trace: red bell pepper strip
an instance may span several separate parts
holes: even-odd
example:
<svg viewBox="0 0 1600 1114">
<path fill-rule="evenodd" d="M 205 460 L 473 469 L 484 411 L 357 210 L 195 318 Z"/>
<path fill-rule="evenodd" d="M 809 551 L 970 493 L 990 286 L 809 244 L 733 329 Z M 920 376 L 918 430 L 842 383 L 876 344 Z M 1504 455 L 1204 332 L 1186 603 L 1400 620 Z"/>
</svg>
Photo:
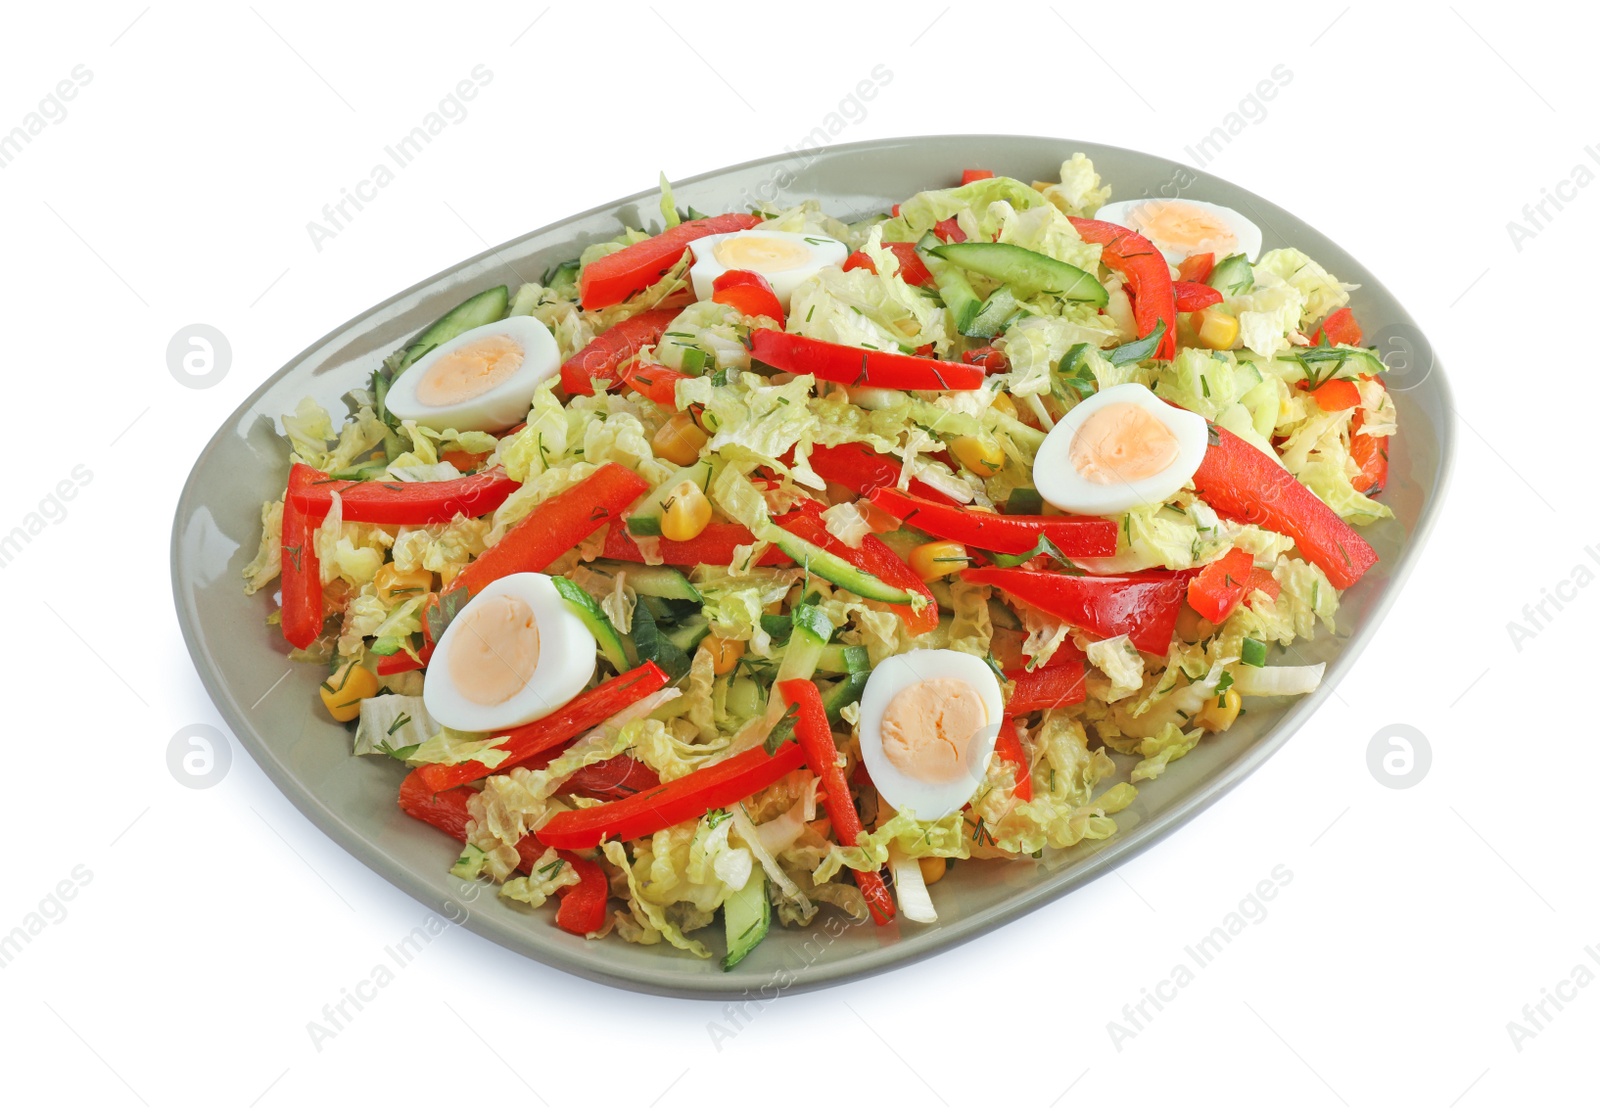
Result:
<svg viewBox="0 0 1600 1114">
<path fill-rule="evenodd" d="M 747 317 L 764 316 L 775 320 L 781 329 L 786 319 L 782 305 L 767 279 L 757 272 L 745 270 L 729 270 L 718 276 L 713 282 L 712 302 L 731 306 Z"/>
<path fill-rule="evenodd" d="M 976 181 L 993 178 L 995 176 L 993 171 L 984 169 L 974 169 L 970 168 L 963 170 L 960 184 L 964 186 Z"/>
<path fill-rule="evenodd" d="M 540 503 L 534 512 L 511 528 L 500 540 L 469 563 L 453 581 L 448 591 L 464 588 L 474 595 L 493 581 L 512 573 L 541 571 L 601 527 L 612 521 L 648 490 L 649 485 L 636 473 L 614 462 L 608 462 L 570 488 Z"/>
<path fill-rule="evenodd" d="M 850 385 L 926 391 L 975 390 L 983 385 L 984 369 L 967 364 L 838 344 L 774 330 L 757 328 L 750 333 L 752 357 L 782 371 L 813 375 L 818 379 Z"/>
<path fill-rule="evenodd" d="M 1363 338 L 1363 333 L 1352 312 L 1347 306 L 1332 313 L 1312 335 L 1312 345 L 1325 344 L 1360 346 Z"/>
<path fill-rule="evenodd" d="M 1379 558 L 1369 544 L 1333 510 L 1276 461 L 1227 430 L 1208 425 L 1211 442 L 1193 480 L 1197 493 L 1219 514 L 1234 520 L 1258 525 L 1293 538 L 1302 555 L 1322 569 L 1336 588 L 1345 589 L 1355 583 Z"/>
<path fill-rule="evenodd" d="M 904 604 L 886 604 L 906 625 L 908 632 L 914 635 L 928 633 L 938 626 L 938 609 L 924 582 L 890 547 L 875 536 L 866 535 L 858 548 L 852 548 L 830 533 L 820 514 L 821 505 L 805 501 L 775 520 L 776 525 L 846 561 L 893 587 L 923 596 L 926 604 L 919 610 Z"/>
<path fill-rule="evenodd" d="M 1102 262 L 1123 275 L 1131 293 L 1136 326 L 1140 336 L 1148 336 L 1160 322 L 1165 322 L 1166 328 L 1153 357 L 1157 359 L 1172 359 L 1176 349 L 1176 302 L 1169 268 L 1164 258 L 1149 240 L 1132 230 L 1109 222 L 1073 217 L 1068 217 L 1084 241 L 1100 244 Z"/>
<path fill-rule="evenodd" d="M 578 873 L 579 881 L 563 890 L 556 916 L 556 925 L 569 933 L 581 936 L 600 931 L 604 925 L 609 895 L 609 881 L 603 869 L 596 863 L 564 850 L 558 854 Z"/>
<path fill-rule="evenodd" d="M 967 238 L 956 217 L 952 216 L 936 223 L 933 228 L 934 233 L 938 238 L 947 243 L 958 243 L 965 242 Z"/>
<path fill-rule="evenodd" d="M 1006 717 L 1019 716 L 1042 710 L 1071 706 L 1082 702 L 1086 696 L 1085 678 L 1086 666 L 1083 660 L 1071 660 L 1039 667 L 1031 672 L 1025 669 L 1007 670 L 1005 675 L 1013 684 L 1012 693 L 1005 706 Z"/>
<path fill-rule="evenodd" d="M 605 800 L 617 800 L 660 785 L 659 777 L 649 766 L 628 754 L 624 754 L 578 769 L 557 788 L 557 794 L 569 794 Z"/>
<path fill-rule="evenodd" d="M 590 395 L 594 393 L 593 379 L 610 380 L 613 388 L 620 377 L 617 370 L 619 365 L 645 347 L 658 343 L 669 324 L 679 315 L 679 309 L 657 309 L 646 311 L 626 319 L 607 330 L 562 364 L 560 371 L 561 385 L 568 395 Z"/>
<path fill-rule="evenodd" d="M 1361 400 L 1359 390 L 1354 381 L 1343 379 L 1329 379 L 1309 392 L 1322 410 L 1329 413 L 1353 409 L 1360 406 Z M 1307 382 L 1302 380 L 1300 384 L 1304 390 Z"/>
<path fill-rule="evenodd" d="M 879 487 L 897 487 L 903 465 L 898 459 L 875 451 L 861 442 L 845 442 L 835 446 L 814 445 L 808 458 L 811 468 L 828 483 L 837 483 L 858 495 L 867 496 Z M 954 506 L 957 502 L 914 476 L 909 482 L 909 489 L 913 494 L 930 501 Z"/>
<path fill-rule="evenodd" d="M 1261 591 L 1268 595 L 1271 600 L 1277 600 L 1281 591 L 1280 586 L 1270 571 L 1252 567 L 1247 576 L 1246 582 L 1247 586 L 1246 599 L 1256 591 Z"/>
<path fill-rule="evenodd" d="M 1187 599 L 1190 606 L 1200 615 L 1214 624 L 1222 624 L 1246 596 L 1250 588 L 1250 572 L 1253 567 L 1252 555 L 1246 550 L 1234 548 L 1215 561 L 1205 566 L 1188 584 Z"/>
<path fill-rule="evenodd" d="M 464 449 L 453 449 L 439 452 L 438 457 L 441 463 L 450 463 L 463 473 L 475 473 L 492 452 L 475 453 L 469 452 Z"/>
<path fill-rule="evenodd" d="M 405 525 L 448 523 L 459 514 L 472 519 L 494 512 L 520 485 L 498 467 L 451 480 L 419 482 L 372 481 L 350 482 L 328 479 L 316 481 L 302 490 L 296 500 L 301 509 L 319 519 L 331 509 L 333 494 L 339 494 L 343 521 Z"/>
<path fill-rule="evenodd" d="M 984 513 L 957 506 L 942 505 L 890 487 L 880 487 L 871 494 L 872 502 L 882 510 L 932 536 L 992 552 L 1014 555 L 1033 551 L 1042 535 L 1070 559 L 1114 556 L 1118 527 L 1111 519 L 1077 516 L 1012 515 Z"/>
<path fill-rule="evenodd" d="M 899 263 L 899 277 L 911 286 L 922 286 L 932 281 L 931 273 L 917 252 L 914 243 L 894 241 L 882 245 L 896 256 Z M 872 259 L 863 251 L 856 251 L 850 255 L 842 266 L 842 270 L 864 269 L 876 274 L 876 267 Z"/>
<path fill-rule="evenodd" d="M 1033 800 L 1031 770 L 1008 706 L 1007 712 L 1002 721 L 995 745 L 994 755 L 1016 767 L 1014 795 L 1019 801 L 1027 802 Z"/>
<path fill-rule="evenodd" d="M 712 809 L 731 807 L 802 765 L 804 752 L 790 741 L 769 756 L 761 745 L 700 769 L 688 775 L 618 801 L 560 813 L 534 834 L 544 845 L 569 850 L 592 848 L 605 840 L 631 840 L 697 817 Z"/>
<path fill-rule="evenodd" d="M 642 665 L 580 694 L 559 709 L 540 719 L 507 731 L 505 740 L 494 748 L 507 752 L 507 757 L 493 768 L 475 760 L 451 764 L 434 763 L 417 768 L 423 782 L 432 791 L 439 792 L 477 780 L 497 770 L 504 770 L 527 763 L 594 727 L 665 685 L 669 678 L 653 661 Z"/>
<path fill-rule="evenodd" d="M 1077 576 L 1018 568 L 968 568 L 959 575 L 968 582 L 991 584 L 1019 601 L 1105 639 L 1125 634 L 1138 650 L 1161 655 L 1167 653 L 1190 573 L 1159 571 L 1110 576 Z"/>
<path fill-rule="evenodd" d="M 1178 266 L 1178 279 L 1185 282 L 1196 283 L 1205 283 L 1214 268 L 1215 260 L 1215 253 L 1207 252 L 1189 256 Z"/>
<path fill-rule="evenodd" d="M 984 346 L 964 352 L 962 356 L 963 361 L 983 367 L 988 373 L 1002 373 L 1009 370 L 1009 361 L 1003 353 L 990 346 Z"/>
<path fill-rule="evenodd" d="M 375 672 L 381 676 L 389 676 L 422 669 L 428 665 L 434 650 L 434 643 L 427 641 L 414 653 L 404 650 L 378 658 Z"/>
<path fill-rule="evenodd" d="M 692 241 L 705 236 L 750 229 L 763 219 L 752 214 L 725 214 L 682 222 L 673 228 L 595 260 L 580 271 L 578 281 L 581 304 L 585 310 L 595 310 L 618 304 L 655 283 L 680 260 Z"/>
<path fill-rule="evenodd" d="M 313 538 L 322 516 L 311 517 L 302 507 L 307 493 L 318 481 L 326 478 L 325 474 L 297 461 L 290 469 L 281 519 L 281 629 L 287 640 L 297 648 L 305 649 L 317 638 L 323 627 L 323 596 L 319 563 Z"/>
<path fill-rule="evenodd" d="M 464 843 L 467 838 L 467 824 L 470 818 L 468 803 L 478 792 L 462 785 L 437 794 L 429 789 L 419 775 L 420 771 L 412 770 L 402 782 L 398 798 L 401 809 L 409 815 Z M 519 840 L 520 868 L 528 873 L 544 852 L 544 847 L 530 834 Z"/>
<path fill-rule="evenodd" d="M 736 548 L 743 545 L 754 545 L 756 538 L 746 527 L 736 523 L 713 523 L 707 525 L 698 536 L 688 542 L 676 542 L 664 537 L 648 539 L 657 543 L 656 550 L 664 564 L 683 567 L 701 564 L 728 566 L 734 559 Z M 638 542 L 618 525 L 613 525 L 606 537 L 602 555 L 608 559 L 644 563 L 645 559 Z M 774 546 L 769 546 L 757 561 L 757 565 L 782 565 L 791 563 L 789 558 Z"/>
<path fill-rule="evenodd" d="M 779 694 L 787 705 L 797 710 L 795 737 L 804 753 L 806 765 L 821 781 L 825 798 L 824 807 L 831 825 L 835 842 L 844 847 L 856 847 L 863 829 L 843 772 L 838 763 L 838 754 L 820 692 L 811 680 L 793 679 L 778 684 Z M 895 905 L 878 871 L 854 870 L 853 874 L 875 922 L 881 926 L 894 918 Z"/>
<path fill-rule="evenodd" d="M 1357 413 L 1353 420 L 1350 441 L 1350 453 L 1353 460 L 1362 471 L 1352 482 L 1356 490 L 1369 495 L 1381 490 L 1386 486 L 1388 470 L 1388 436 L 1374 436 L 1361 432 L 1361 414 Z"/>
<path fill-rule="evenodd" d="M 694 377 L 658 364 L 636 362 L 623 372 L 623 379 L 630 388 L 665 409 L 677 410 L 675 388 L 678 382 Z"/>
<path fill-rule="evenodd" d="M 1181 312 L 1190 312 L 1202 310 L 1211 305 L 1218 304 L 1223 300 L 1220 292 L 1209 286 L 1199 283 L 1179 280 L 1173 283 L 1176 311 Z"/>
</svg>

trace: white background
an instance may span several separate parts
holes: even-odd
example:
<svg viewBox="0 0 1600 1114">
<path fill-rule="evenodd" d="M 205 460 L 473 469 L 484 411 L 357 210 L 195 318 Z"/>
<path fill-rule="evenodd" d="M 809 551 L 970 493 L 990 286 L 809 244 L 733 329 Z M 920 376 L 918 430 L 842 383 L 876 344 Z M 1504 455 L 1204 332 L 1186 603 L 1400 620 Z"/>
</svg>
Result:
<svg viewBox="0 0 1600 1114">
<path fill-rule="evenodd" d="M 1594 502 L 1594 257 L 1600 189 L 1586 187 L 1519 249 L 1506 227 L 1600 145 L 1592 81 L 1594 32 L 1571 7 L 1310 5 L 1269 17 L 1264 6 L 1102 6 L 1095 15 L 1028 4 L 583 7 L 287 4 L 134 3 L 11 8 L 0 75 L 0 133 L 11 128 L 80 63 L 93 79 L 0 175 L 7 459 L 0 534 L 19 524 L 79 464 L 93 474 L 54 523 L 5 568 L 5 878 L 0 884 L 0 935 L 21 924 L 76 866 L 93 878 L 0 974 L 0 1052 L 9 1103 L 159 1109 L 605 1106 L 667 1109 L 798 1101 L 850 1109 L 1209 1105 L 1272 1110 L 1533 1108 L 1588 1089 L 1600 989 L 1585 988 L 1519 1049 L 1506 1026 L 1600 946 L 1594 867 L 1593 625 L 1600 593 L 1585 587 L 1520 647 L 1506 626 L 1580 567 L 1600 569 Z M 1386 282 L 1428 333 L 1456 391 L 1460 453 L 1447 512 L 1400 602 L 1333 698 L 1264 769 L 1179 834 L 1112 875 L 988 937 L 909 969 L 777 1002 L 720 1048 L 707 1033 L 723 1007 L 612 991 L 541 967 L 455 928 L 442 935 L 336 1038 L 315 1049 L 306 1027 L 427 914 L 335 846 L 294 811 L 235 743 L 228 776 L 200 792 L 168 774 L 167 741 L 185 724 L 222 724 L 187 661 L 170 603 L 166 537 L 177 491 L 203 441 L 256 385 L 312 339 L 395 291 L 498 242 L 615 196 L 793 146 L 880 62 L 894 77 L 838 139 L 995 130 L 1120 144 L 1178 160 L 1280 62 L 1294 78 L 1207 169 L 1280 203 L 1342 243 Z M 334 239 L 315 249 L 305 227 L 479 63 L 494 77 L 459 121 Z M 1280 863 L 1294 878 L 1234 944 L 1120 1050 L 1106 1028 Z M 197 321 L 222 329 L 235 357 L 221 384 L 198 392 L 174 381 L 163 355 L 175 331 Z M 1388 789 L 1368 770 L 1368 741 L 1397 722 L 1430 740 L 1432 767 L 1413 789 Z"/>
</svg>

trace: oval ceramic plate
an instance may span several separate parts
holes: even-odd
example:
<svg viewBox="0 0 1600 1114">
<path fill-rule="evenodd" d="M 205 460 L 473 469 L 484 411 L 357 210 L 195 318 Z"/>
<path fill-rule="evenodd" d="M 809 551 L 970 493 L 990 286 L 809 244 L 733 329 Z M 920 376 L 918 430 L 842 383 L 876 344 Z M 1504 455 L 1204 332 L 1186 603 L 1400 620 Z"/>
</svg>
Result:
<svg viewBox="0 0 1600 1114">
<path fill-rule="evenodd" d="M 587 978 L 646 991 L 697 997 L 730 997 L 834 983 L 933 955 L 1060 897 L 1165 836 L 1227 792 L 1293 735 L 1361 651 L 1408 573 L 1439 507 L 1451 453 L 1451 409 L 1447 385 L 1416 325 L 1373 276 L 1331 241 L 1278 207 L 1215 177 L 1152 156 L 1093 144 L 1035 137 L 943 136 L 872 141 L 755 161 L 676 184 L 676 203 L 710 213 L 775 207 L 813 197 L 846 221 L 878 212 L 922 189 L 947 186 L 960 167 L 983 166 L 1025 181 L 1056 178 L 1063 159 L 1085 151 L 1117 197 L 1184 196 L 1232 205 L 1262 226 L 1266 247 L 1295 246 L 1359 289 L 1351 297 L 1355 313 L 1396 370 L 1390 377 L 1402 430 L 1391 450 L 1387 501 L 1397 516 L 1365 531 L 1382 560 L 1343 600 L 1337 632 L 1296 647 L 1306 660 L 1330 663 L 1321 691 L 1299 701 L 1261 702 L 1235 728 L 1200 747 L 1156 781 L 1143 784 L 1136 803 L 1118 815 L 1119 834 L 1060 853 L 957 871 L 938 890 L 940 925 L 852 925 L 823 913 L 808 931 L 778 929 L 733 972 L 672 949 L 574 937 L 555 928 L 550 910 L 530 911 L 447 874 L 460 845 L 398 811 L 395 801 L 401 770 L 389 760 L 351 757 L 349 733 L 324 715 L 316 695 L 322 672 L 306 665 L 286 671 L 285 642 L 264 623 L 274 605 L 269 592 L 246 598 L 238 574 L 258 548 L 260 505 L 281 493 L 288 459 L 274 422 L 307 394 L 340 415 L 342 394 L 364 383 L 381 358 L 468 295 L 498 283 L 515 285 L 618 231 L 620 222 L 649 227 L 659 221 L 654 190 L 606 205 L 523 236 L 394 296 L 313 344 L 262 385 L 213 437 L 197 461 L 179 502 L 173 532 L 173 581 L 180 623 L 199 675 L 239 740 L 294 804 L 342 847 L 420 901 L 464 921 L 474 931 L 515 951 Z"/>
</svg>

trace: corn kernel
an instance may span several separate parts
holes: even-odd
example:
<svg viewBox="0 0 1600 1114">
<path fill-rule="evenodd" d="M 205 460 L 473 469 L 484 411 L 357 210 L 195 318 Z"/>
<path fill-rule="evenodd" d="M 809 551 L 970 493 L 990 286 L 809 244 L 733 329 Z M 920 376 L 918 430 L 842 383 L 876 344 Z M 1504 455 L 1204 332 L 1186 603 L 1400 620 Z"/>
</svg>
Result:
<svg viewBox="0 0 1600 1114">
<path fill-rule="evenodd" d="M 945 858 L 936 856 L 917 860 L 924 883 L 930 885 L 937 882 L 945 876 L 947 864 Z"/>
<path fill-rule="evenodd" d="M 692 482 L 686 480 L 674 486 L 665 502 L 660 527 L 663 536 L 672 541 L 682 542 L 692 540 L 702 532 L 711 520 L 712 510 L 710 503 L 703 491 Z"/>
<path fill-rule="evenodd" d="M 383 565 L 374 577 L 374 585 L 379 602 L 388 609 L 411 598 L 431 592 L 433 585 L 433 574 L 425 569 L 402 571 L 391 562 Z"/>
<path fill-rule="evenodd" d="M 744 640 L 723 638 L 713 635 L 707 635 L 699 644 L 712 655 L 714 674 L 719 676 L 731 673 L 737 666 L 745 650 Z"/>
<path fill-rule="evenodd" d="M 1208 698 L 1195 718 L 1195 725 L 1208 732 L 1217 733 L 1225 730 L 1232 726 L 1242 708 L 1242 699 L 1237 691 L 1231 688 L 1220 697 L 1214 696 Z"/>
<path fill-rule="evenodd" d="M 965 435 L 954 438 L 950 444 L 951 453 L 961 465 L 979 477 L 988 478 L 997 473 L 1005 465 L 1005 455 L 996 438 L 987 432 L 976 435 Z"/>
<path fill-rule="evenodd" d="M 697 425 L 693 416 L 685 411 L 674 415 L 660 426 L 652 438 L 652 448 L 656 456 L 681 466 L 693 465 L 698 459 L 700 452 L 709 439 L 706 432 Z"/>
<path fill-rule="evenodd" d="M 966 548 L 962 544 L 948 541 L 937 541 L 916 546 L 909 552 L 908 563 L 912 570 L 926 583 L 965 570 L 969 565 Z"/>
<path fill-rule="evenodd" d="M 336 672 L 321 686 L 319 694 L 331 716 L 339 722 L 349 722 L 360 715 L 360 701 L 377 695 L 380 685 L 377 675 L 352 661 Z"/>
<path fill-rule="evenodd" d="M 1200 323 L 1197 332 L 1201 346 L 1220 351 L 1230 349 L 1239 337 L 1239 323 L 1237 318 L 1220 310 L 1218 306 L 1213 305 L 1202 311 Z"/>
</svg>

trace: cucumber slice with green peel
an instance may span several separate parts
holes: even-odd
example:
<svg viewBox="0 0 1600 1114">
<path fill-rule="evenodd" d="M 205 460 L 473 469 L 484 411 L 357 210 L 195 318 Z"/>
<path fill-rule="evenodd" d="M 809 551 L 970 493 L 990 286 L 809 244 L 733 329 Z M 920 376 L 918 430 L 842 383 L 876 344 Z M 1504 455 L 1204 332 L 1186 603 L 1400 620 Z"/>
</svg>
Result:
<svg viewBox="0 0 1600 1114">
<path fill-rule="evenodd" d="M 824 707 L 830 722 L 836 725 L 842 724 L 841 711 L 850 704 L 858 702 L 862 695 L 871 670 L 867 669 L 857 672 L 853 672 L 827 689 L 822 694 Z"/>
<path fill-rule="evenodd" d="M 660 521 L 666 503 L 671 497 L 670 492 L 682 482 L 690 482 L 704 491 L 709 490 L 715 471 L 714 460 L 704 460 L 678 469 L 639 502 L 626 520 L 628 532 L 636 537 L 657 536 L 661 534 Z"/>
<path fill-rule="evenodd" d="M 546 271 L 541 279 L 541 285 L 547 288 L 559 287 L 576 284 L 581 267 L 578 260 L 569 260 L 553 266 Z"/>
<path fill-rule="evenodd" d="M 726 707 L 729 716 L 741 721 L 748 721 L 758 718 L 763 714 L 765 705 L 765 694 L 761 685 L 752 677 L 745 675 L 738 675 L 729 682 L 727 690 Z"/>
<path fill-rule="evenodd" d="M 1002 285 L 994 290 L 984 302 L 968 327 L 962 330 L 963 335 L 973 338 L 990 339 L 1001 333 L 1009 322 L 1019 311 L 1019 300 L 1009 287 Z"/>
<path fill-rule="evenodd" d="M 868 599 L 895 604 L 913 604 L 914 596 L 906 590 L 894 587 L 821 548 L 779 527 L 768 524 L 758 536 L 775 545 L 798 565 L 834 585 Z"/>
<path fill-rule="evenodd" d="M 833 626 L 820 609 L 807 604 L 798 604 L 791 610 L 792 632 L 777 673 L 777 680 L 808 679 L 815 673 L 833 631 Z"/>
<path fill-rule="evenodd" d="M 601 655 L 621 674 L 638 663 L 631 660 L 618 631 L 593 597 L 585 589 L 564 577 L 556 576 L 551 578 L 556 590 L 596 640 Z"/>
<path fill-rule="evenodd" d="M 943 242 L 929 232 L 916 245 L 916 251 L 933 277 L 941 300 L 952 315 L 958 332 L 965 333 L 980 311 L 982 304 L 970 282 L 959 269 L 946 263 L 933 252 Z"/>
<path fill-rule="evenodd" d="M 1015 293 L 1025 296 L 1040 292 L 1048 292 L 1064 299 L 1105 306 L 1108 296 L 1105 287 L 1091 274 L 1075 266 L 1013 244 L 969 241 L 944 244 L 932 250 L 931 254 L 964 269 L 996 280 L 1010 286 Z"/>
<path fill-rule="evenodd" d="M 814 673 L 850 675 L 870 670 L 870 663 L 866 649 L 861 646 L 838 643 L 828 643 L 819 649 L 813 648 L 808 652 L 815 657 Z M 750 655 L 752 663 L 781 664 L 787 660 L 788 644 L 784 643 L 774 649 L 772 656 Z"/>
<path fill-rule="evenodd" d="M 664 599 L 677 600 L 699 604 L 703 602 L 702 597 L 683 573 L 670 566 L 652 566 L 631 562 L 595 562 L 591 567 L 608 575 L 624 577 L 627 585 L 640 595 Z"/>
<path fill-rule="evenodd" d="M 510 296 L 507 286 L 501 285 L 474 295 L 451 310 L 429 327 L 406 347 L 395 367 L 396 372 L 403 371 L 436 347 L 471 329 L 500 320 L 505 316 Z"/>
<path fill-rule="evenodd" d="M 818 657 L 816 671 L 821 672 L 850 675 L 863 672 L 869 669 L 870 665 L 866 649 L 862 646 L 837 643 L 828 643 Z"/>
<path fill-rule="evenodd" d="M 771 922 L 771 904 L 767 896 L 765 872 L 757 864 L 744 887 L 725 898 L 723 908 L 727 947 L 722 966 L 725 971 L 730 971 L 748 955 L 767 935 Z"/>
<path fill-rule="evenodd" d="M 700 643 L 710 632 L 709 623 L 702 618 L 688 620 L 671 627 L 660 628 L 661 636 L 691 658 Z"/>
<path fill-rule="evenodd" d="M 1234 254 L 1216 263 L 1206 283 L 1226 298 L 1248 292 L 1253 286 L 1253 270 L 1247 258 L 1242 254 Z"/>
</svg>

